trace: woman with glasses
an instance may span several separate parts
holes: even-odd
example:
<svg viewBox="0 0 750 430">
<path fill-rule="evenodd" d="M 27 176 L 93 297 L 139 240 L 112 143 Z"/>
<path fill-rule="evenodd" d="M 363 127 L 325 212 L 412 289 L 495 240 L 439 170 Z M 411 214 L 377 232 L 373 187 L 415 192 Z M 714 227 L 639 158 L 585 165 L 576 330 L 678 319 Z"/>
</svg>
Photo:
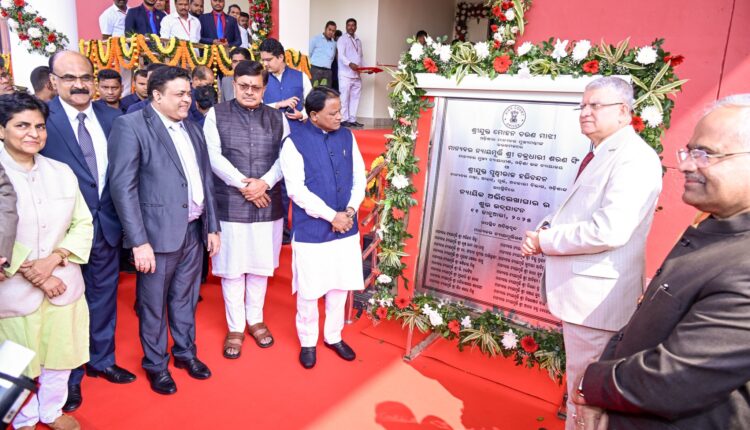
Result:
<svg viewBox="0 0 750 430">
<path fill-rule="evenodd" d="M 39 391 L 23 408 L 13 422 L 15 429 L 34 429 L 39 421 L 54 429 L 80 429 L 79 425 L 73 417 L 63 414 L 61 409 L 67 398 L 69 371 L 89 361 L 89 313 L 84 294 L 84 283 L 79 265 L 87 262 L 93 238 L 92 217 L 79 190 L 76 176 L 67 165 L 44 157 L 38 153 L 46 144 L 47 133 L 46 128 L 47 106 L 36 97 L 23 93 L 0 95 L 0 138 L 5 143 L 0 152 L 0 161 L 16 190 L 19 219 L 12 266 L 5 272 L 9 276 L 0 288 L 0 343 L 8 339 L 33 351 L 36 355 L 24 374 L 39 380 Z"/>
</svg>

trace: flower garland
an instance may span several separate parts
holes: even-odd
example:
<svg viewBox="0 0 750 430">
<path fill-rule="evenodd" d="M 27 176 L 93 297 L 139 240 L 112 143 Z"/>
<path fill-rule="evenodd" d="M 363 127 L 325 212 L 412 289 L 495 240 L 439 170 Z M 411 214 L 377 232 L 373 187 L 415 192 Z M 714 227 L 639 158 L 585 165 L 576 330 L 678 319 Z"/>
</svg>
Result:
<svg viewBox="0 0 750 430">
<path fill-rule="evenodd" d="M 62 33 L 46 25 L 46 18 L 42 17 L 37 11 L 27 5 L 26 0 L 0 0 L 0 16 L 7 18 L 9 27 L 12 31 L 16 32 L 20 41 L 20 45 L 28 51 L 33 53 L 37 53 L 48 57 L 60 50 L 64 50 L 65 46 L 68 42 L 68 38 Z"/>
<path fill-rule="evenodd" d="M 249 12 L 251 23 L 250 25 L 251 51 L 257 52 L 261 43 L 263 42 L 270 33 L 272 25 L 270 0 L 251 0 Z"/>
<path fill-rule="evenodd" d="M 406 266 L 402 261 L 406 239 L 410 238 L 404 218 L 416 201 L 412 196 L 416 189 L 410 179 L 418 170 L 414 149 L 417 133 L 416 124 L 421 112 L 430 106 L 424 91 L 418 86 L 416 73 L 434 73 L 459 82 L 469 74 L 493 78 L 504 73 L 520 77 L 571 75 L 577 77 L 595 75 L 630 75 L 633 83 L 635 102 L 632 124 L 641 137 L 659 154 L 662 150 L 661 138 L 670 125 L 674 96 L 687 81 L 677 79 L 675 68 L 685 59 L 664 50 L 662 38 L 647 46 L 633 47 L 626 39 L 615 46 L 604 43 L 593 45 L 588 41 L 549 40 L 538 44 L 526 42 L 514 50 L 504 31 L 498 28 L 490 41 L 476 43 L 464 42 L 448 45 L 445 39 L 428 39 L 424 46 L 410 39 L 411 49 L 403 54 L 397 70 L 390 71 L 392 76 L 389 112 L 395 123 L 392 134 L 387 136 L 386 160 L 388 168 L 385 198 L 379 202 L 381 213 L 377 233 L 381 241 L 377 273 L 377 290 L 368 310 L 377 319 L 395 319 L 421 331 L 432 330 L 449 339 L 458 339 L 459 348 L 469 344 L 489 355 L 513 356 L 517 363 L 546 370 L 554 379 L 561 381 L 565 366 L 565 354 L 560 333 L 552 330 L 536 330 L 511 324 L 504 315 L 486 312 L 471 320 L 469 310 L 460 303 L 442 302 L 430 296 L 417 296 L 410 300 L 407 293 L 397 294 L 398 280 L 408 289 L 408 280 L 402 275 Z M 495 1 L 493 7 L 502 7 L 502 1 Z M 515 341 L 521 339 L 521 349 Z"/>
</svg>

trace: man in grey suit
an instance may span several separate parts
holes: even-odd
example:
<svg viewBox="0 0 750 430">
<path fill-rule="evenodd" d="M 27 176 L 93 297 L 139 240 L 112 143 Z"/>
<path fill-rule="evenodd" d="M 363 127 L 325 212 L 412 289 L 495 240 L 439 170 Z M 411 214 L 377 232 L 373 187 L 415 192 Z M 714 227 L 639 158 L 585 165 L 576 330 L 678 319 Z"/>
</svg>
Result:
<svg viewBox="0 0 750 430">
<path fill-rule="evenodd" d="M 581 380 L 575 381 L 578 388 L 574 400 L 578 405 L 578 428 L 645 429 L 746 429 L 750 420 L 750 260 L 747 253 L 750 248 L 750 169 L 747 156 L 750 152 L 750 93 L 739 96 L 731 96 L 717 102 L 699 122 L 686 148 L 678 150 L 678 167 L 685 179 L 682 201 L 710 215 L 696 226 L 687 229 L 672 250 L 638 302 L 638 309 L 625 327 L 612 337 L 598 362 L 589 364 Z"/>
<path fill-rule="evenodd" d="M 197 379 L 205 379 L 211 376 L 210 369 L 196 357 L 195 332 L 195 311 L 198 298 L 203 244 L 212 256 L 219 250 L 220 242 L 211 169 L 203 132 L 193 123 L 186 120 L 191 102 L 190 75 L 182 68 L 167 66 L 154 72 L 148 83 L 149 104 L 142 110 L 122 116 L 115 121 L 109 141 L 111 193 L 125 232 L 125 246 L 133 248 L 137 279 L 140 338 L 144 352 L 142 363 L 153 390 L 161 394 L 176 393 L 176 385 L 167 369 L 169 360 L 166 324 L 168 320 L 174 343 L 175 368 L 186 368 L 190 376 Z"/>
<path fill-rule="evenodd" d="M 13 187 L 2 166 L 0 164 L 0 281 L 6 280 L 2 268 L 9 266 L 16 234 L 16 230 L 18 219 L 16 208 L 16 194 Z"/>
</svg>

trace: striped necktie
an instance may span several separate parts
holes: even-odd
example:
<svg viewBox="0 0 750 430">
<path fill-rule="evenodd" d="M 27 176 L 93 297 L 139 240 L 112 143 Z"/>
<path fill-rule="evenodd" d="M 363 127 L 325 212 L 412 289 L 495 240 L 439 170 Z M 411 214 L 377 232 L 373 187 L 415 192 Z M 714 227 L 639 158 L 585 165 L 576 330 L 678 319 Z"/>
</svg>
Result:
<svg viewBox="0 0 750 430">
<path fill-rule="evenodd" d="M 98 184 L 98 171 L 95 151 L 92 137 L 86 127 L 84 122 L 87 116 L 84 112 L 80 112 L 77 116 L 78 122 L 78 143 L 83 153 L 87 165 L 96 183 Z"/>
</svg>

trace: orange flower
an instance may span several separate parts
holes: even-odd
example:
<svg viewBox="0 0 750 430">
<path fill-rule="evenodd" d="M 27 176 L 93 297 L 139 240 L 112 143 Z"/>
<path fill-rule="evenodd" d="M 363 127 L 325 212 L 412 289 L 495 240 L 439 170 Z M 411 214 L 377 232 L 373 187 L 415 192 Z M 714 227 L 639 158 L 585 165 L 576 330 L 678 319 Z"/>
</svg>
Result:
<svg viewBox="0 0 750 430">
<path fill-rule="evenodd" d="M 450 331 L 451 332 L 458 336 L 460 333 L 460 325 L 458 321 L 456 320 L 451 320 L 447 325 Z"/>
<path fill-rule="evenodd" d="M 379 319 L 384 319 L 387 317 L 388 313 L 388 309 L 385 307 L 380 306 L 376 311 L 376 314 Z"/>
<path fill-rule="evenodd" d="M 403 218 L 404 216 L 404 211 L 400 210 L 402 209 L 396 208 L 395 207 L 391 209 L 391 215 L 393 219 L 399 220 Z"/>
<path fill-rule="evenodd" d="M 596 74 L 599 70 L 599 64 L 598 60 L 592 60 L 587 62 L 582 65 L 582 70 L 587 73 L 594 74 Z"/>
<path fill-rule="evenodd" d="M 493 62 L 493 67 L 496 72 L 501 73 L 506 73 L 512 64 L 512 62 L 509 55 L 506 54 L 496 57 Z"/>
<path fill-rule="evenodd" d="M 402 296 L 398 296 L 395 300 L 395 306 L 399 309 L 404 309 L 409 306 L 410 302 L 410 299 L 406 297 Z"/>
<path fill-rule="evenodd" d="M 645 129 L 645 125 L 641 117 L 637 116 L 638 115 L 633 115 L 632 117 L 631 124 L 633 127 L 635 131 L 639 133 Z"/>
<path fill-rule="evenodd" d="M 425 68 L 428 73 L 435 73 L 438 71 L 438 67 L 434 61 L 430 58 L 429 57 L 425 57 L 423 61 L 423 64 Z"/>
<path fill-rule="evenodd" d="M 528 353 L 532 353 L 536 352 L 539 348 L 539 346 L 531 335 L 528 335 L 523 338 L 522 338 L 520 343 L 522 348 Z"/>
</svg>

